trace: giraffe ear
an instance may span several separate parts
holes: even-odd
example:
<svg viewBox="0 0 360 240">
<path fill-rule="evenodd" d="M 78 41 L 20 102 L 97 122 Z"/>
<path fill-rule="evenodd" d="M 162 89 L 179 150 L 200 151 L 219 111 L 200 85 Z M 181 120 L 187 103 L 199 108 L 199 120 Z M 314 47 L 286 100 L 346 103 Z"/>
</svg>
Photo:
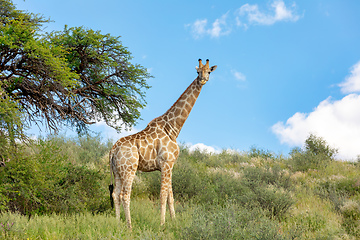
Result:
<svg viewBox="0 0 360 240">
<path fill-rule="evenodd" d="M 195 66 L 195 69 L 198 70 L 200 68 L 197 66 Z"/>
<path fill-rule="evenodd" d="M 213 72 L 217 67 L 217 65 L 215 65 L 210 68 L 210 72 Z"/>
</svg>

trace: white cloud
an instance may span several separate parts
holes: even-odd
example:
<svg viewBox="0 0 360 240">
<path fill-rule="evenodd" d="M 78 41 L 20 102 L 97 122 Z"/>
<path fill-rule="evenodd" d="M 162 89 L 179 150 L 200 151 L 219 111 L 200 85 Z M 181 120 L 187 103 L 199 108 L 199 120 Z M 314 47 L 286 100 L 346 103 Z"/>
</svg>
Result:
<svg viewBox="0 0 360 240">
<path fill-rule="evenodd" d="M 196 20 L 193 24 L 189 24 L 185 27 L 190 27 L 193 34 L 194 38 L 198 39 L 206 35 L 216 38 L 224 35 L 228 35 L 231 31 L 231 29 L 228 25 L 226 20 L 228 14 L 226 13 L 212 23 L 210 28 L 207 27 L 208 20 L 206 19 L 200 20 Z"/>
<path fill-rule="evenodd" d="M 354 94 L 350 94 L 340 100 L 334 101 L 330 97 L 323 101 L 310 113 L 296 113 L 285 122 L 287 123 L 279 122 L 272 126 L 272 130 L 282 142 L 291 146 L 302 146 L 310 133 L 312 133 L 325 139 L 328 143 L 331 146 L 339 149 L 338 157 L 345 160 L 354 159 L 360 154 L 360 149 L 359 145 L 360 141 L 360 95 Z"/>
<path fill-rule="evenodd" d="M 341 87 L 341 92 L 344 93 L 351 93 L 360 92 L 360 61 L 351 67 L 350 72 L 351 72 L 350 75 L 345 78 L 345 81 L 339 84 L 339 87 Z"/>
<path fill-rule="evenodd" d="M 217 147 L 208 146 L 202 143 L 198 143 L 193 145 L 191 143 L 187 143 L 186 145 L 189 149 L 190 152 L 194 152 L 192 151 L 198 150 L 202 152 L 218 154 L 219 153 L 221 153 L 221 149 L 220 151 Z"/>
<path fill-rule="evenodd" d="M 212 24 L 212 28 L 208 30 L 208 34 L 209 33 L 211 37 L 218 37 L 224 35 L 228 35 L 231 31 L 231 29 L 227 27 L 226 18 L 227 20 L 227 13 L 220 18 L 216 19 L 214 23 Z"/>
<path fill-rule="evenodd" d="M 270 9 L 270 13 L 261 12 L 257 4 L 252 5 L 247 3 L 242 6 L 238 9 L 238 15 L 236 20 L 238 26 L 244 26 L 246 29 L 248 26 L 248 24 L 271 25 L 277 22 L 282 21 L 296 21 L 301 17 L 295 13 L 295 6 L 297 5 L 293 4 L 291 9 L 287 8 L 282 0 L 275 0 L 271 5 Z M 240 20 L 244 17 L 244 20 Z"/>
<path fill-rule="evenodd" d="M 194 38 L 199 38 L 204 35 L 207 31 L 206 32 L 205 28 L 207 24 L 207 19 L 202 19 L 204 20 L 197 20 L 192 24 L 186 25 L 189 26 L 190 26 L 193 34 Z"/>
<path fill-rule="evenodd" d="M 297 21 L 299 18 L 299 16 L 294 13 L 293 10 L 291 10 L 287 9 L 283 1 L 282 0 L 278 0 L 273 2 L 272 7 L 275 8 L 275 15 L 274 19 L 277 21 Z M 297 6 L 294 4 L 291 6 L 294 8 Z"/>
<path fill-rule="evenodd" d="M 235 70 L 232 70 L 232 72 L 235 78 L 236 79 L 240 81 L 246 81 L 246 76 L 242 73 Z"/>
<path fill-rule="evenodd" d="M 208 27 L 208 19 L 196 20 L 194 23 L 185 25 L 185 27 L 190 27 L 192 33 L 194 38 L 197 39 L 206 36 L 206 35 L 215 38 L 226 35 L 230 34 L 232 31 L 234 26 L 240 26 L 245 28 L 245 31 L 251 24 L 264 25 L 271 25 L 277 22 L 284 21 L 290 21 L 294 22 L 298 20 L 300 16 L 296 14 L 296 3 L 292 4 L 290 8 L 286 6 L 283 0 L 274 0 L 269 7 L 269 8 L 264 11 L 260 11 L 258 4 L 251 4 L 247 3 L 241 6 L 239 9 L 235 10 L 235 18 L 232 19 L 228 19 L 229 11 L 216 20 Z"/>
</svg>

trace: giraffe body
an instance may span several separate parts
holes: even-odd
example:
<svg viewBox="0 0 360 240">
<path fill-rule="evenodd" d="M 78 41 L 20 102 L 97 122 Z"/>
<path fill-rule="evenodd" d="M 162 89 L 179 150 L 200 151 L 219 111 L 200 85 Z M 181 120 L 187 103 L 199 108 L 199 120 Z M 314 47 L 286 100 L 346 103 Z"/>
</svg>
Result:
<svg viewBox="0 0 360 240">
<path fill-rule="evenodd" d="M 131 228 L 130 205 L 130 199 L 132 184 L 137 170 L 144 172 L 161 171 L 161 190 L 160 194 L 161 210 L 161 224 L 165 223 L 166 202 L 168 204 L 171 218 L 175 217 L 174 203 L 171 180 L 172 178 L 172 170 L 179 153 L 179 148 L 176 139 L 199 95 L 203 85 L 208 81 L 210 72 L 215 71 L 216 65 L 210 68 L 208 59 L 204 66 L 199 58 L 199 67 L 196 67 L 198 72 L 198 76 L 190 85 L 180 97 L 166 113 L 159 117 L 152 120 L 145 129 L 135 134 L 119 139 L 112 148 L 109 155 L 111 170 L 114 175 L 114 189 L 112 195 L 115 205 L 116 216 L 119 220 L 120 214 L 120 203 L 122 202 L 128 227 Z"/>
</svg>

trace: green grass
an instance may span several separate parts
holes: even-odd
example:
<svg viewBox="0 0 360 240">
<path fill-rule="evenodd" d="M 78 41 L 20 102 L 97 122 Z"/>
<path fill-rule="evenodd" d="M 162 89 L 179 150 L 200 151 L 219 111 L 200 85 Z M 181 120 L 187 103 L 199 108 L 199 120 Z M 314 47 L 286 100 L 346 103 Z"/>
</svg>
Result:
<svg viewBox="0 0 360 240">
<path fill-rule="evenodd" d="M 120 221 L 116 219 L 113 213 L 104 213 L 94 215 L 90 213 L 84 213 L 68 215 L 60 215 L 56 214 L 40 216 L 33 216 L 29 219 L 28 217 L 22 215 L 10 213 L 4 213 L 0 215 L 0 222 L 6 227 L 1 229 L 0 239 L 30 239 L 134 239 L 174 239 L 174 234 L 166 228 L 176 229 L 175 222 L 167 224 L 163 227 L 160 227 L 159 209 L 149 200 L 134 199 L 131 204 L 132 210 L 133 230 L 129 231 L 126 225 L 124 216 L 121 216 Z"/>
</svg>

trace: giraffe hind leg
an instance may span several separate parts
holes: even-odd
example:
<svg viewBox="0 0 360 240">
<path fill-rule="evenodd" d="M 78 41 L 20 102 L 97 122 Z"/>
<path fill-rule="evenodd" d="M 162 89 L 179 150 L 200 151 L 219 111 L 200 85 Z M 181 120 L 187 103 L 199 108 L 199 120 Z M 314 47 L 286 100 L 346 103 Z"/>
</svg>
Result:
<svg viewBox="0 0 360 240">
<path fill-rule="evenodd" d="M 121 192 L 121 182 L 119 177 L 117 176 L 115 176 L 114 187 L 112 194 L 113 201 L 114 201 L 116 217 L 119 221 L 120 219 L 120 210 Z"/>
<path fill-rule="evenodd" d="M 134 179 L 136 170 L 131 170 L 133 171 L 129 171 L 126 175 L 126 178 L 123 179 L 122 191 L 121 197 L 125 214 L 126 219 L 128 227 L 130 230 L 132 228 L 131 224 L 130 205 L 130 199 L 131 193 L 132 183 Z"/>
</svg>

